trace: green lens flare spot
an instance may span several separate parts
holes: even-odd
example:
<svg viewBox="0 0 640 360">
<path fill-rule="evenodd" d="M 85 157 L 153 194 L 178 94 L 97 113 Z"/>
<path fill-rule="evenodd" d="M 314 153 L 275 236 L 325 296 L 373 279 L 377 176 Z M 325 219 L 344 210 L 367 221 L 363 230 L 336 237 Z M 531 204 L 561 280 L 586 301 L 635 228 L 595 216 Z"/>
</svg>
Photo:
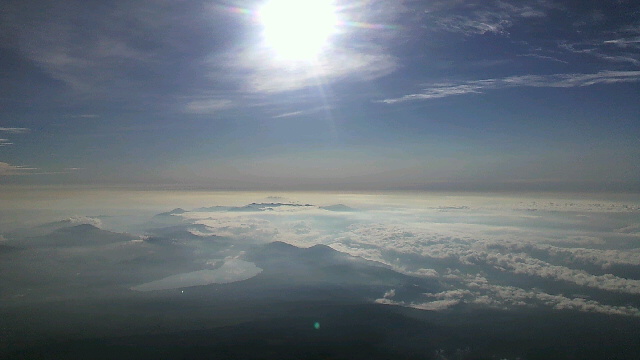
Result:
<svg viewBox="0 0 640 360">
<path fill-rule="evenodd" d="M 316 330 L 318 330 L 320 328 L 320 324 L 319 322 L 315 322 L 314 325 L 313 325 Z"/>
</svg>

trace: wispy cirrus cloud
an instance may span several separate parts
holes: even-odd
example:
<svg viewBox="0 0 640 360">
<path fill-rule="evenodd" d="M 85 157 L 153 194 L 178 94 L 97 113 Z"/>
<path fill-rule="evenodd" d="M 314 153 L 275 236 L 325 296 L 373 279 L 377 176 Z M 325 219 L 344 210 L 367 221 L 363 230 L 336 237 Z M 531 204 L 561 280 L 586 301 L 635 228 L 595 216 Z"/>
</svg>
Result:
<svg viewBox="0 0 640 360">
<path fill-rule="evenodd" d="M 4 162 L 0 162 L 0 176 L 4 176 L 27 175 L 31 175 L 35 173 L 33 172 L 39 169 L 20 165 L 12 165 L 8 163 Z"/>
<path fill-rule="evenodd" d="M 26 133 L 30 131 L 31 130 L 27 128 L 11 127 L 0 127 L 0 132 L 3 132 L 11 134 L 19 134 Z"/>
<path fill-rule="evenodd" d="M 576 54 L 583 54 L 592 56 L 608 62 L 619 63 L 626 63 L 638 66 L 640 65 L 640 53 L 636 50 L 640 49 L 640 38 L 619 38 L 615 39 L 579 42 L 578 43 L 560 42 L 559 47 L 564 50 Z"/>
<path fill-rule="evenodd" d="M 27 133 L 31 130 L 27 128 L 9 127 L 0 127 L 0 133 L 13 134 L 22 134 Z M 4 138 L 0 138 L 0 147 L 2 147 L 9 146 L 14 144 L 10 139 Z"/>
<path fill-rule="evenodd" d="M 186 113 L 197 114 L 212 114 L 233 107 L 233 101 L 226 99 L 206 99 L 202 100 L 195 100 L 187 103 L 184 109 Z"/>
<path fill-rule="evenodd" d="M 298 110 L 286 111 L 282 111 L 277 113 L 270 118 L 274 119 L 297 117 L 322 112 L 327 112 L 332 110 L 332 106 L 326 105 L 321 106 L 313 107 Z"/>
<path fill-rule="evenodd" d="M 44 171 L 39 168 L 22 165 L 14 165 L 4 162 L 0 162 L 0 177 L 5 176 L 12 176 L 35 175 L 46 175 L 63 174 L 67 174 L 79 170 L 79 168 L 66 168 L 61 171 Z"/>
<path fill-rule="evenodd" d="M 93 114 L 74 114 L 72 115 L 67 115 L 68 118 L 81 119 L 93 119 L 101 117 L 99 116 L 101 115 Z"/>
<path fill-rule="evenodd" d="M 282 118 L 293 117 L 302 115 L 306 112 L 300 111 L 295 111 L 293 112 L 288 112 L 279 114 L 271 117 L 275 119 L 280 118 Z"/>
<path fill-rule="evenodd" d="M 505 77 L 506 78 L 474 80 L 456 83 L 444 83 L 434 84 L 424 88 L 421 92 L 405 95 L 395 98 L 390 98 L 378 101 L 379 103 L 393 104 L 410 101 L 429 100 L 448 97 L 451 96 L 482 93 L 487 90 L 497 90 L 501 89 L 522 87 L 555 88 L 567 88 L 591 86 L 601 84 L 608 84 L 640 81 L 640 71 L 600 71 L 600 72 L 589 74 L 579 74 L 528 75 Z"/>
<path fill-rule="evenodd" d="M 615 39 L 610 40 L 606 40 L 605 39 L 604 44 L 610 44 L 615 45 L 619 47 L 626 48 L 632 47 L 633 48 L 640 48 L 640 36 L 635 36 L 633 37 L 626 37 Z"/>
<path fill-rule="evenodd" d="M 632 24 L 607 31 L 592 38 L 583 39 L 578 41 L 563 40 L 558 42 L 558 47 L 562 50 L 575 54 L 581 54 L 594 57 L 607 62 L 616 63 L 625 63 L 640 67 L 640 25 L 636 24 Z"/>
<path fill-rule="evenodd" d="M 44 4 L 39 1 L 26 1 L 7 4 L 0 15 L 0 40 L 9 39 L 4 44 L 34 65 L 49 79 L 55 79 L 59 92 L 53 99 L 80 103 L 96 97 L 103 101 L 114 101 L 135 108 L 145 107 L 159 97 L 163 105 L 184 106 L 179 99 L 203 90 L 199 82 L 202 76 L 193 66 L 211 51 L 217 51 L 221 41 L 210 40 L 221 34 L 217 31 L 222 15 L 203 10 L 202 2 L 180 3 L 143 0 L 134 3 L 118 2 L 107 8 L 81 1 L 72 0 L 47 4 L 45 13 L 40 14 Z M 86 108 L 87 113 L 71 114 L 69 118 L 94 118 L 93 109 Z M 177 84 L 190 83 L 188 90 Z M 234 29 L 234 33 L 242 33 L 243 29 Z M 225 32 L 226 41 L 232 41 Z M 87 20 L 78 22 L 79 17 Z"/>
<path fill-rule="evenodd" d="M 569 62 L 559 59 L 555 57 L 544 55 L 533 53 L 529 53 L 527 54 L 517 55 L 520 57 L 529 57 L 544 60 L 568 64 Z"/>
<path fill-rule="evenodd" d="M 505 32 L 505 29 L 511 26 L 512 22 L 509 17 L 504 17 L 499 14 L 487 12 L 479 13 L 472 17 L 460 15 L 453 15 L 441 18 L 436 21 L 436 23 L 441 29 L 452 32 L 462 33 L 468 35 L 491 33 L 498 34 Z"/>
<path fill-rule="evenodd" d="M 518 21 L 524 19 L 545 17 L 548 9 L 556 6 L 546 1 L 532 1 L 518 4 L 502 1 L 486 2 L 480 6 L 459 1 L 450 3 L 450 8 L 440 6 L 440 10 L 432 13 L 428 16 L 435 26 L 436 29 L 444 30 L 449 32 L 460 33 L 468 36 L 472 35 L 493 34 L 508 34 L 507 29 L 514 25 Z"/>
</svg>

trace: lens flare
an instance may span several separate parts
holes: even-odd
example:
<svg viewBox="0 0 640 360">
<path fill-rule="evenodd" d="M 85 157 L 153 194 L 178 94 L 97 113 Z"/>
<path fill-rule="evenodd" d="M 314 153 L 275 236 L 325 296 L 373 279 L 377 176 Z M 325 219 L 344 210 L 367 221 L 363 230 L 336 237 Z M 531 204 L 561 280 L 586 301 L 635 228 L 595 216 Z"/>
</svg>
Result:
<svg viewBox="0 0 640 360">
<path fill-rule="evenodd" d="M 263 39 L 266 45 L 273 50 L 278 57 L 289 60 L 310 60 L 318 56 L 329 44 L 330 38 L 336 31 L 339 20 L 336 12 L 336 8 L 332 0 L 269 0 L 258 12 L 258 17 L 263 27 Z"/>
</svg>

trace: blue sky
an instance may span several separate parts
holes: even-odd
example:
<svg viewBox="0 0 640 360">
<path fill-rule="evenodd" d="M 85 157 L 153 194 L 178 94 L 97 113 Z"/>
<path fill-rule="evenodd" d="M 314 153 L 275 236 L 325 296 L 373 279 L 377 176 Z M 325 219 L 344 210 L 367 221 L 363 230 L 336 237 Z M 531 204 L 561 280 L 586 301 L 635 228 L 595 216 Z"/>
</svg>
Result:
<svg viewBox="0 0 640 360">
<path fill-rule="evenodd" d="M 0 21 L 0 184 L 182 185 L 228 189 L 419 189 L 423 188 L 545 190 L 638 189 L 640 174 L 640 100 L 640 5 L 634 1 L 334 1 L 335 26 L 317 53 L 306 59 L 290 59 L 264 39 L 271 26 L 265 19 L 265 1 L 58 1 L 6 1 Z M 297 19 L 291 31 L 310 44 L 313 29 L 302 28 L 321 17 L 291 4 L 278 9 L 278 24 Z M 309 9 L 326 0 L 309 0 Z"/>
</svg>

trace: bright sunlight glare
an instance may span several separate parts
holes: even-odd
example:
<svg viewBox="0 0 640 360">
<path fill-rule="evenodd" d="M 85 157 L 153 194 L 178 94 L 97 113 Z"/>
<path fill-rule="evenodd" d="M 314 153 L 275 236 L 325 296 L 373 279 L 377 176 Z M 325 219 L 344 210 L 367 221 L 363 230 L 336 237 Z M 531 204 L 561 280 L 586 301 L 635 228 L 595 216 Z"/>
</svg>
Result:
<svg viewBox="0 0 640 360">
<path fill-rule="evenodd" d="M 321 53 L 327 46 L 331 37 L 336 31 L 338 21 L 334 0 L 270 0 L 259 10 L 259 18 L 263 26 L 263 38 L 267 46 L 273 50 L 278 57 L 288 60 L 311 60 Z"/>
</svg>

